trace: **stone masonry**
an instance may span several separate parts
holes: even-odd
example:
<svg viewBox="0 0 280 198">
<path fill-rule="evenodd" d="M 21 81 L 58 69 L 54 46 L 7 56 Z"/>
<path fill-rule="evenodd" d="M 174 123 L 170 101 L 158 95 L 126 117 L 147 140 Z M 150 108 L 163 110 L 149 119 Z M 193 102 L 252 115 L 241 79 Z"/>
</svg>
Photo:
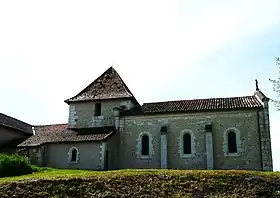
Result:
<svg viewBox="0 0 280 198">
<path fill-rule="evenodd" d="M 260 150 L 258 137 L 257 112 L 251 111 L 237 111 L 233 112 L 207 113 L 186 114 L 151 116 L 143 116 L 127 117 L 123 118 L 125 124 L 123 131 L 120 135 L 120 150 L 121 158 L 119 168 L 161 168 L 161 137 L 160 128 L 166 123 L 168 123 L 167 142 L 168 140 L 167 153 L 168 153 L 167 168 L 178 169 L 240 169 L 261 170 Z M 224 132 L 229 129 L 238 129 L 240 132 L 240 148 L 236 156 L 229 156 L 224 150 Z M 191 156 L 180 156 L 180 144 L 181 140 L 180 133 L 185 130 L 189 130 L 193 136 L 193 140 L 195 148 Z M 152 152 L 150 158 L 144 159 L 137 155 L 140 148 L 138 143 L 140 134 L 144 132 L 150 132 L 152 143 Z M 206 140 L 211 140 L 204 128 L 208 120 L 211 120 L 213 125 L 212 139 L 213 143 L 209 145 Z M 209 155 L 214 152 L 213 156 Z"/>
<path fill-rule="evenodd" d="M 95 102 L 87 101 L 89 102 L 73 104 L 69 105 L 69 113 L 68 124 L 70 128 L 76 128 L 93 127 L 97 127 L 112 126 L 115 124 L 114 121 L 114 113 L 113 111 L 114 107 L 124 106 L 127 108 L 131 108 L 133 107 L 133 103 L 129 100 L 113 100 L 109 101 L 102 101 L 101 112 L 102 112 L 101 116 L 95 116 L 94 114 L 95 106 Z"/>
<path fill-rule="evenodd" d="M 145 168 L 160 169 L 189 169 L 222 170 L 237 169 L 263 171 L 272 171 L 273 169 L 268 104 L 269 100 L 259 89 L 257 83 L 254 95 L 237 97 L 184 100 L 157 102 L 139 104 L 136 99 L 112 66 L 93 82 L 77 95 L 65 101 L 69 106 L 68 124 L 35 127 L 38 131 L 31 137 L 21 144 L 21 146 L 29 147 L 30 157 L 39 163 L 59 168 L 75 168 L 100 170 Z"/>
</svg>

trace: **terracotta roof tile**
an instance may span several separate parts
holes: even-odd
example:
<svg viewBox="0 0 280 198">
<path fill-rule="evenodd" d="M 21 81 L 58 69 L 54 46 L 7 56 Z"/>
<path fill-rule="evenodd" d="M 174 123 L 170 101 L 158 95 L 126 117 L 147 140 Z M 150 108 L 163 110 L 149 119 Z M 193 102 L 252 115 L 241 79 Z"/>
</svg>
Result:
<svg viewBox="0 0 280 198">
<path fill-rule="evenodd" d="M 100 141 L 105 140 L 110 136 L 114 134 L 114 127 L 93 128 L 85 129 L 80 129 L 74 130 L 68 129 L 68 125 L 66 124 L 57 124 L 55 125 L 48 125 L 36 126 L 35 129 L 35 134 L 19 145 L 17 146 L 36 146 L 47 143 L 71 142 L 92 141 Z"/>
<path fill-rule="evenodd" d="M 112 67 L 111 67 L 107 70 L 99 77 L 94 81 L 78 94 L 75 96 L 67 100 L 65 100 L 66 103 L 79 101 L 94 100 L 107 99 L 122 98 L 133 97 L 133 95 L 119 75 L 116 70 Z"/>
<path fill-rule="evenodd" d="M 23 132 L 29 134 L 33 134 L 32 129 L 32 125 L 26 123 L 14 118 L 4 114 L 0 113 L 0 125 L 12 128 Z"/>
<path fill-rule="evenodd" d="M 202 99 L 186 100 L 170 101 L 162 102 L 144 103 L 142 106 L 143 113 L 159 113 L 180 112 L 198 111 L 213 110 L 225 110 L 229 109 L 250 108 L 257 108 L 262 107 L 262 105 L 258 99 L 254 96 L 242 96 L 244 97 L 240 97 L 218 98 Z"/>
</svg>

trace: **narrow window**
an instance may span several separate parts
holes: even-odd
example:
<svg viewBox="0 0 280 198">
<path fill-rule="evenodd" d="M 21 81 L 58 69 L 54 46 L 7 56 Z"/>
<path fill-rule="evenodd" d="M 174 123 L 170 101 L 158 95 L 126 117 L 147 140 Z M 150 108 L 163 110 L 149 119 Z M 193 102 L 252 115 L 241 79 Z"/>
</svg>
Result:
<svg viewBox="0 0 280 198">
<path fill-rule="evenodd" d="M 162 126 L 160 132 L 165 133 L 167 132 L 167 126 Z"/>
<path fill-rule="evenodd" d="M 191 154 L 191 135 L 187 133 L 185 135 L 184 133 L 183 140 L 183 154 Z"/>
<path fill-rule="evenodd" d="M 101 103 L 95 103 L 95 116 L 101 116 Z"/>
<path fill-rule="evenodd" d="M 142 138 L 142 147 L 141 154 L 144 155 L 149 155 L 149 139 L 148 135 L 143 135 Z"/>
<path fill-rule="evenodd" d="M 236 134 L 233 132 L 229 132 L 228 135 L 228 152 L 231 153 L 237 153 L 237 149 L 236 138 Z"/>
<path fill-rule="evenodd" d="M 76 162 L 77 160 L 77 149 L 73 148 L 71 152 L 71 162 Z"/>
</svg>

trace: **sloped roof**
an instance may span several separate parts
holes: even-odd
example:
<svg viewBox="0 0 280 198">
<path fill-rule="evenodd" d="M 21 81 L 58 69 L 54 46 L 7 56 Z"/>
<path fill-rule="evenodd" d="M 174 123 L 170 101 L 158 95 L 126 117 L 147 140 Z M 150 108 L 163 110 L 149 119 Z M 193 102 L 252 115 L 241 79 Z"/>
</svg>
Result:
<svg viewBox="0 0 280 198">
<path fill-rule="evenodd" d="M 186 100 L 168 101 L 160 102 L 144 103 L 142 106 L 142 111 L 132 109 L 131 111 L 123 112 L 122 115 L 137 115 L 141 114 L 170 113 L 177 113 L 203 111 L 226 110 L 238 109 L 251 108 L 262 108 L 262 103 L 258 100 L 256 96 L 243 96 L 241 97 L 216 98 L 202 99 Z"/>
<path fill-rule="evenodd" d="M 69 99 L 65 100 L 66 103 L 72 102 L 83 101 L 92 100 L 109 99 L 122 98 L 126 98 L 133 97 L 133 95 L 119 75 L 116 70 L 112 67 L 108 69 L 100 76 L 89 85 L 77 95 Z"/>
<path fill-rule="evenodd" d="M 4 114 L 0 113 L 0 125 L 11 128 L 18 130 L 31 135 L 33 134 L 32 129 L 32 125 L 29 124 L 24 122 L 17 119 Z"/>
<path fill-rule="evenodd" d="M 144 113 L 148 113 L 169 112 L 184 112 L 193 111 L 216 110 L 236 109 L 241 108 L 253 108 L 262 107 L 262 105 L 259 101 L 255 96 L 242 96 L 244 97 L 240 97 L 218 98 L 201 99 L 187 100 L 169 101 L 165 102 L 145 103 L 142 106 Z"/>
<path fill-rule="evenodd" d="M 104 141 L 112 135 L 114 134 L 114 127 L 91 128 L 85 129 L 80 129 L 74 130 L 68 129 L 68 125 L 66 124 L 57 124 L 53 125 L 46 125 L 36 126 L 35 129 L 35 135 L 32 136 L 17 146 L 25 147 L 30 146 L 36 146 L 41 145 L 47 143 L 74 142 L 97 141 Z"/>
</svg>

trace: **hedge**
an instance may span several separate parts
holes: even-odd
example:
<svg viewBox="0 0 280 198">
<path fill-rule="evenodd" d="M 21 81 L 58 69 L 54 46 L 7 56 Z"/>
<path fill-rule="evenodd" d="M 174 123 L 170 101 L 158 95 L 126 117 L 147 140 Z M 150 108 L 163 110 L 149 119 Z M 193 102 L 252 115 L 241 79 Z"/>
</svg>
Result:
<svg viewBox="0 0 280 198">
<path fill-rule="evenodd" d="M 17 176 L 22 175 L 29 174 L 37 170 L 36 169 L 36 168 L 29 164 L 28 163 L 24 157 L 18 155 L 14 155 L 0 154 L 0 177 Z"/>
<path fill-rule="evenodd" d="M 279 194 L 280 184 L 279 173 L 266 173 L 242 171 L 177 171 L 173 170 L 167 171 L 147 171 L 149 170 L 139 171 L 130 170 L 128 171 L 111 171 L 88 175 L 83 177 L 57 178 L 48 179 L 46 178 L 36 178 L 25 180 L 0 183 L 0 197 L 20 197 L 25 198 L 64 197 L 137 197 L 194 197 L 197 195 L 208 197 L 275 197 Z"/>
</svg>

